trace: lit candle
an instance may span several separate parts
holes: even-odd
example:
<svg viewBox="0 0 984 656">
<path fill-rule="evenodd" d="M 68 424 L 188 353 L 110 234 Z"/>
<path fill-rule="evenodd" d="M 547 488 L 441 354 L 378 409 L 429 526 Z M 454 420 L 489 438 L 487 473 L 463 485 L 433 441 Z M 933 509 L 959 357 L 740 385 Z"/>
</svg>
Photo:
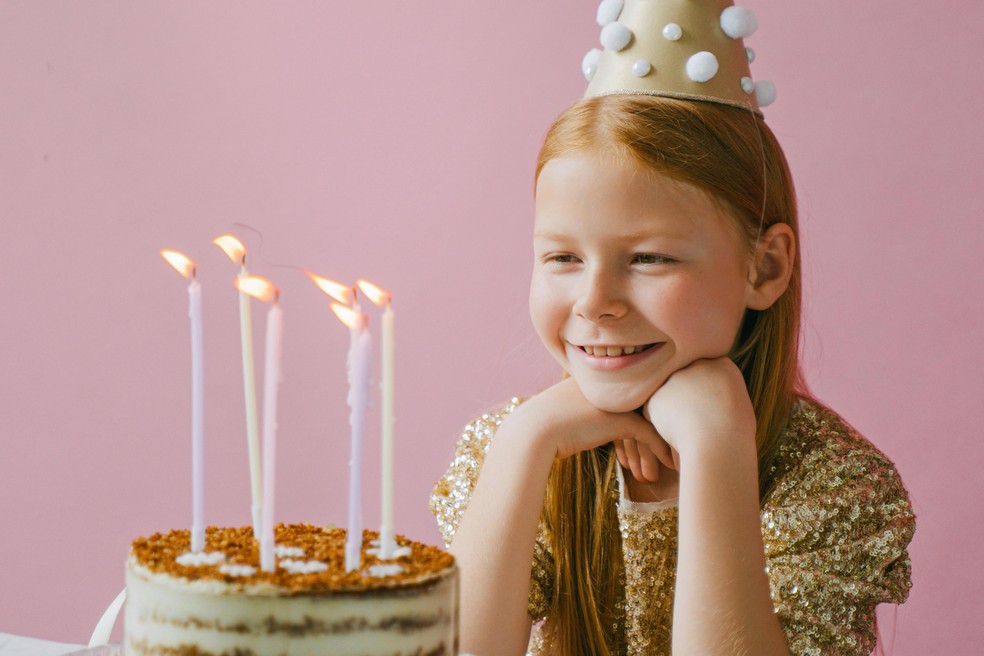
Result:
<svg viewBox="0 0 984 656">
<path fill-rule="evenodd" d="M 381 353 L 382 365 L 381 387 L 382 397 L 382 440 L 381 453 L 382 487 L 381 493 L 382 511 L 380 533 L 380 559 L 391 559 L 395 557 L 396 544 L 395 539 L 393 511 L 394 411 L 394 315 L 392 307 L 392 295 L 367 281 L 359 280 L 357 284 L 370 301 L 377 306 L 386 305 L 382 318 Z"/>
<path fill-rule="evenodd" d="M 188 288 L 189 300 L 189 314 L 191 330 L 192 372 L 192 508 L 191 549 L 195 554 L 203 551 L 205 538 L 204 515 L 204 459 L 203 388 L 203 341 L 201 287 L 196 279 L 197 265 L 184 255 L 176 251 L 164 249 L 160 253 L 176 270 L 191 281 Z"/>
<path fill-rule="evenodd" d="M 371 342 L 366 319 L 357 303 L 353 309 L 334 302 L 331 307 L 340 320 L 350 328 L 350 347 L 348 355 L 348 376 L 349 390 L 347 400 L 350 410 L 351 443 L 348 524 L 345 551 L 346 572 L 360 568 L 363 534 L 361 493 L 361 469 L 365 414 L 368 405 L 370 386 Z"/>
<path fill-rule="evenodd" d="M 350 347 L 347 360 L 347 372 L 349 387 L 347 402 L 350 408 L 351 448 L 350 458 L 349 507 L 345 553 L 346 571 L 358 569 L 360 565 L 363 534 L 361 492 L 361 465 L 365 414 L 370 396 L 371 344 L 367 319 L 356 302 L 355 289 L 306 271 L 306 273 L 319 288 L 338 302 L 330 305 L 336 315 L 350 330 Z"/>
<path fill-rule="evenodd" d="M 260 535 L 262 515 L 262 481 L 260 469 L 260 456 L 259 435 L 256 402 L 254 360 L 250 296 L 240 289 L 239 296 L 240 329 L 245 405 L 245 412 L 251 487 L 251 513 L 255 538 Z M 242 279 L 249 275 L 246 266 L 246 250 L 240 240 L 229 234 L 214 238 L 213 243 L 220 247 L 234 263 L 240 264 L 241 268 L 238 278 Z"/>
<path fill-rule="evenodd" d="M 261 528 L 259 534 L 261 570 L 271 572 L 275 570 L 275 547 L 274 540 L 275 478 L 278 388 L 281 378 L 282 331 L 283 314 L 279 304 L 279 290 L 270 282 L 257 276 L 244 276 L 237 279 L 236 285 L 238 289 L 260 300 L 272 303 L 267 315 L 266 341 L 264 357 L 263 438 L 263 490 Z"/>
</svg>

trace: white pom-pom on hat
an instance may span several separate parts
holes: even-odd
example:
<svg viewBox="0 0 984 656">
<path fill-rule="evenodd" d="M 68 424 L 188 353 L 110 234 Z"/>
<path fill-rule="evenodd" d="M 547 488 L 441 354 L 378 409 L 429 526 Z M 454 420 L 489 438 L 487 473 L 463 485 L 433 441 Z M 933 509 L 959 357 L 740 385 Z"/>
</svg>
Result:
<svg viewBox="0 0 984 656">
<path fill-rule="evenodd" d="M 661 33 L 664 38 L 670 41 L 678 41 L 682 36 L 682 28 L 676 23 L 668 23 L 663 28 Z"/>
<path fill-rule="evenodd" d="M 603 27 L 618 20 L 624 6 L 624 0 L 602 0 L 598 7 L 596 19 L 599 26 Z"/>
<path fill-rule="evenodd" d="M 601 42 L 606 48 L 616 51 L 620 51 L 627 47 L 631 40 L 633 35 L 631 30 L 623 24 L 618 22 L 613 22 L 602 28 L 601 35 Z"/>
<path fill-rule="evenodd" d="M 603 52 L 595 47 L 584 56 L 582 63 L 582 71 L 585 77 L 589 81 L 591 81 L 597 69 L 600 58 Z"/>
<path fill-rule="evenodd" d="M 753 80 L 750 77 L 744 76 L 740 78 L 740 84 L 743 91 L 747 94 L 751 94 L 755 89 L 755 85 Z"/>
<path fill-rule="evenodd" d="M 770 105 L 776 100 L 777 94 L 777 90 L 773 81 L 769 80 L 760 80 L 755 83 L 755 93 L 757 102 L 760 107 L 764 107 Z"/>
<path fill-rule="evenodd" d="M 730 6 L 721 13 L 720 20 L 721 28 L 727 35 L 733 39 L 737 39 L 750 37 L 758 29 L 757 19 L 755 15 L 751 10 L 737 6 Z"/>
<path fill-rule="evenodd" d="M 644 77 L 650 73 L 652 69 L 652 66 L 650 62 L 644 59 L 637 59 L 632 66 L 632 72 L 635 77 Z"/>
<path fill-rule="evenodd" d="M 718 60 L 713 53 L 706 51 L 701 51 L 691 56 L 686 63 L 686 71 L 689 78 L 694 81 L 702 83 L 711 80 L 717 73 L 719 66 Z"/>
</svg>

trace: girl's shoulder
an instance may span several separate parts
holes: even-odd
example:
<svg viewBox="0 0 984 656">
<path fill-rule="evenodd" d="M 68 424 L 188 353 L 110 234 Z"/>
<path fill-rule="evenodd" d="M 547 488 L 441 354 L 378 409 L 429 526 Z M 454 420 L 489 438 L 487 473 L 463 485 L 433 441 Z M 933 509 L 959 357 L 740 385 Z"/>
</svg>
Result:
<svg viewBox="0 0 984 656">
<path fill-rule="evenodd" d="M 451 540 L 469 502 L 493 437 L 504 418 L 523 402 L 521 398 L 513 398 L 507 403 L 494 410 L 481 414 L 466 425 L 456 443 L 453 457 L 447 471 L 437 482 L 432 491 L 429 504 L 432 512 L 437 518 L 439 528 L 444 536 L 446 544 L 450 545 Z"/>
<path fill-rule="evenodd" d="M 894 490 L 897 496 L 909 498 L 895 465 L 885 454 L 833 409 L 814 398 L 801 396 L 794 405 L 786 428 L 770 468 L 770 490 L 766 498 L 767 502 L 778 503 L 817 494 L 830 493 L 846 486 Z"/>
</svg>

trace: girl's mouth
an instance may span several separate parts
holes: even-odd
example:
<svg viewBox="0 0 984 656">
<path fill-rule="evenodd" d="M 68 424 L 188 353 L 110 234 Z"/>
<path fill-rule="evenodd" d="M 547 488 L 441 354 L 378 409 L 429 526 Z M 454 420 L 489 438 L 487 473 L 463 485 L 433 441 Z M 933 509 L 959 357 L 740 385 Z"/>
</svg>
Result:
<svg viewBox="0 0 984 656">
<path fill-rule="evenodd" d="M 659 351 L 665 342 L 652 343 L 641 345 L 617 346 L 601 345 L 597 346 L 583 345 L 575 345 L 568 342 L 568 357 L 581 362 L 585 366 L 596 371 L 612 371 L 630 367 L 647 359 Z"/>
<path fill-rule="evenodd" d="M 597 357 L 618 357 L 642 352 L 651 348 L 657 345 L 656 343 L 644 344 L 646 345 L 634 346 L 577 346 L 580 350 L 590 355 Z"/>
</svg>

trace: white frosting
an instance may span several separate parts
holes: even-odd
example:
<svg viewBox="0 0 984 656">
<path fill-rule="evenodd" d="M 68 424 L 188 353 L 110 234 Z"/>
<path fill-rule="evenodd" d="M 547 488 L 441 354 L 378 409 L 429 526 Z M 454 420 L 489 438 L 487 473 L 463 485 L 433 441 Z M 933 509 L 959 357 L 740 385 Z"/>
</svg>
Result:
<svg viewBox="0 0 984 656">
<path fill-rule="evenodd" d="M 397 575 L 403 572 L 403 567 L 398 564 L 377 564 L 369 567 L 368 570 L 369 574 L 374 577 L 380 578 Z"/>
<path fill-rule="evenodd" d="M 219 567 L 219 571 L 224 574 L 237 577 L 241 577 L 252 576 L 256 571 L 255 567 L 247 565 L 238 565 L 225 563 Z"/>
<path fill-rule="evenodd" d="M 304 561 L 288 559 L 282 559 L 279 564 L 282 568 L 293 574 L 304 574 L 325 571 L 329 568 L 324 562 L 318 561 Z"/>
<path fill-rule="evenodd" d="M 305 556 L 304 550 L 298 547 L 295 547 L 283 545 L 276 545 L 274 550 L 275 554 L 278 558 L 299 558 Z"/>
<path fill-rule="evenodd" d="M 402 557 L 411 555 L 412 551 L 409 547 L 401 546 L 394 549 L 392 559 L 396 559 Z M 366 548 L 366 553 L 378 556 L 380 552 L 380 548 L 377 546 Z M 378 545 L 378 541 L 373 541 L 373 543 Z"/>
<path fill-rule="evenodd" d="M 225 561 L 225 554 L 221 552 L 203 552 L 196 553 L 188 552 L 177 557 L 174 561 L 183 566 L 194 566 L 215 565 Z"/>
</svg>

